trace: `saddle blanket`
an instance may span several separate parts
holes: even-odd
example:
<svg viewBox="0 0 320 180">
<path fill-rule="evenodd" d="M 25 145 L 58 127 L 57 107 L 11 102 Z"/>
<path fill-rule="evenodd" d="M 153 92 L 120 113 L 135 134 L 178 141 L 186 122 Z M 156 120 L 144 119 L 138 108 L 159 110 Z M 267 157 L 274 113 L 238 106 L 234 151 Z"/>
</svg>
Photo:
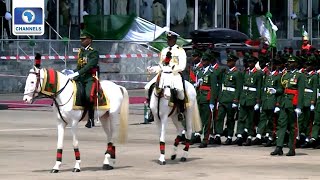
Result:
<svg viewBox="0 0 320 180">
<path fill-rule="evenodd" d="M 94 94 L 90 99 L 92 98 L 94 103 L 94 108 L 96 111 L 98 107 L 98 110 L 109 110 L 110 108 L 110 101 L 105 92 L 101 87 L 99 82 L 98 97 L 96 95 L 97 88 L 95 88 L 92 94 Z M 86 101 L 84 100 L 85 98 L 85 94 L 83 90 L 79 88 L 82 88 L 79 84 L 74 81 L 72 81 L 74 88 L 74 93 L 76 94 L 73 99 L 73 109 L 76 110 L 83 110 L 85 109 Z M 96 87 L 98 86 L 93 86 Z M 96 82 L 98 82 L 97 80 Z"/>
</svg>

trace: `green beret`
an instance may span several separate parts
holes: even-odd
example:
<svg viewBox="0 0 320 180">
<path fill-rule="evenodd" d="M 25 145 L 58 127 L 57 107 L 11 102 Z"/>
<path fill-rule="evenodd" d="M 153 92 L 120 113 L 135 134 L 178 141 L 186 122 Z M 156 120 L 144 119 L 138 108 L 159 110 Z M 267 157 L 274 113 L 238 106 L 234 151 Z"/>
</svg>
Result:
<svg viewBox="0 0 320 180">
<path fill-rule="evenodd" d="M 237 56 L 231 53 L 229 53 L 227 59 L 227 61 L 233 60 L 236 61 L 239 59 Z"/>
<path fill-rule="evenodd" d="M 247 62 L 258 62 L 259 60 L 257 57 L 253 56 L 251 56 L 248 60 L 247 58 Z"/>
<path fill-rule="evenodd" d="M 89 32 L 85 30 L 84 30 L 81 32 L 80 39 L 91 38 L 89 39 L 94 39 L 94 35 Z"/>
<path fill-rule="evenodd" d="M 198 49 L 193 49 L 192 54 L 192 56 L 202 56 L 202 51 L 201 51 Z"/>
<path fill-rule="evenodd" d="M 316 61 L 316 57 L 312 55 L 313 56 L 308 57 L 306 61 L 306 65 L 315 65 Z"/>
<path fill-rule="evenodd" d="M 211 61 L 212 60 L 212 56 L 210 52 L 207 51 L 203 53 L 202 58 L 203 61 Z"/>
<path fill-rule="evenodd" d="M 295 56 L 291 55 L 289 56 L 287 61 L 290 62 L 298 62 L 297 58 Z"/>
</svg>

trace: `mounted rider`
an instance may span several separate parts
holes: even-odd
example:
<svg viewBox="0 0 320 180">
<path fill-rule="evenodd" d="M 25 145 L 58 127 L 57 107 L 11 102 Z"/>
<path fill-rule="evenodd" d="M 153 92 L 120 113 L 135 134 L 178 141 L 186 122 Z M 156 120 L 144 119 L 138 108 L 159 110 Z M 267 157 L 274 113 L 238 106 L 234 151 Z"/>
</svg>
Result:
<svg viewBox="0 0 320 180">
<path fill-rule="evenodd" d="M 98 70 L 98 65 L 99 55 L 98 51 L 92 48 L 91 46 L 94 35 L 84 30 L 80 36 L 82 48 L 80 50 L 78 56 L 77 69 L 76 67 L 75 73 L 68 75 L 69 78 L 79 82 L 83 85 L 85 92 L 89 118 L 87 124 L 85 125 L 87 128 L 91 128 L 94 124 L 94 100 L 93 96 L 91 92 L 95 88 L 97 79 L 96 75 Z"/>
<path fill-rule="evenodd" d="M 183 114 L 184 110 L 184 104 L 185 106 L 184 99 L 185 99 L 184 90 L 183 78 L 181 73 L 185 70 L 186 66 L 187 58 L 185 50 L 181 47 L 179 47 L 176 43 L 179 35 L 174 32 L 170 31 L 168 32 L 167 33 L 167 41 L 168 47 L 164 48 L 161 52 L 160 55 L 160 64 L 164 65 L 165 66 L 169 66 L 173 68 L 174 79 L 173 82 L 175 82 L 175 90 L 176 90 L 179 107 L 180 112 L 178 116 L 179 120 L 183 120 L 184 118 Z M 150 99 L 150 94 L 149 90 L 152 85 L 156 82 L 158 76 L 157 74 L 150 82 L 146 84 L 145 88 L 146 92 L 148 94 L 147 101 L 149 105 Z M 160 66 L 153 66 L 147 68 L 148 72 L 153 73 L 159 73 L 161 69 Z M 153 89 L 152 87 L 151 90 Z"/>
</svg>

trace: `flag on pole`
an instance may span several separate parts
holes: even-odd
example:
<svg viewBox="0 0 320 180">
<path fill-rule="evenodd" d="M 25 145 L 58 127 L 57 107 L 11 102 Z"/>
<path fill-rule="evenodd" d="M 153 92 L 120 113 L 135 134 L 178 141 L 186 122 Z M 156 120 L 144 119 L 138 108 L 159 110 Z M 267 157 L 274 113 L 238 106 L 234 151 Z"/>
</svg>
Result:
<svg viewBox="0 0 320 180">
<path fill-rule="evenodd" d="M 259 30 L 260 36 L 265 39 L 266 39 L 266 43 L 271 47 L 276 47 L 277 43 L 277 37 L 276 33 L 278 29 L 278 27 L 272 22 L 271 17 L 272 19 L 272 15 L 269 11 L 266 15 L 260 16 L 256 18 L 256 22 Z"/>
</svg>

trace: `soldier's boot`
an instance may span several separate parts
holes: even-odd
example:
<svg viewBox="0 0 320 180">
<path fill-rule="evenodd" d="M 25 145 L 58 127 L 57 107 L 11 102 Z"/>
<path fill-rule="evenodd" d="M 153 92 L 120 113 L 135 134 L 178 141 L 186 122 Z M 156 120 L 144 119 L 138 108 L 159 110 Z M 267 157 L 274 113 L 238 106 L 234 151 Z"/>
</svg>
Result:
<svg viewBox="0 0 320 180">
<path fill-rule="evenodd" d="M 262 140 L 258 138 L 255 138 L 252 143 L 252 145 L 262 145 Z"/>
<path fill-rule="evenodd" d="M 85 127 L 90 128 L 91 128 L 95 126 L 94 119 L 94 108 L 92 107 L 91 106 L 88 110 L 88 115 L 89 117 L 87 122 L 85 126 Z"/>
<path fill-rule="evenodd" d="M 229 136 L 224 143 L 224 145 L 231 145 L 232 144 L 232 140 Z"/>
<path fill-rule="evenodd" d="M 251 137 L 248 137 L 246 141 L 243 145 L 246 146 L 251 146 L 252 145 L 252 141 Z"/>
<path fill-rule="evenodd" d="M 294 149 L 290 149 L 288 153 L 287 152 L 286 156 L 295 156 L 295 154 L 296 154 Z"/>
<path fill-rule="evenodd" d="M 273 142 L 271 138 L 268 138 L 266 144 L 265 143 L 264 147 L 271 147 Z"/>
<path fill-rule="evenodd" d="M 214 140 L 214 144 L 221 145 L 221 140 L 220 136 L 216 136 Z"/>
<path fill-rule="evenodd" d="M 196 144 L 201 143 L 201 135 L 199 133 L 195 133 L 192 137 L 191 139 L 191 143 L 189 144 Z"/>
<path fill-rule="evenodd" d="M 205 141 L 202 141 L 200 145 L 197 147 L 202 148 L 207 148 L 208 144 L 207 141 L 203 140 Z"/>
<path fill-rule="evenodd" d="M 282 147 L 277 146 L 275 150 L 269 154 L 273 156 L 278 155 L 283 155 L 283 152 Z"/>
<path fill-rule="evenodd" d="M 240 133 L 239 135 L 238 133 L 237 139 L 231 143 L 234 145 L 242 146 L 243 142 L 243 138 Z"/>
<path fill-rule="evenodd" d="M 261 136 L 260 134 L 257 134 L 256 138 L 252 141 L 252 145 L 262 145 L 262 141 Z"/>
<path fill-rule="evenodd" d="M 209 137 L 209 144 L 214 144 L 215 143 L 215 139 L 213 134 L 210 134 Z"/>
</svg>

